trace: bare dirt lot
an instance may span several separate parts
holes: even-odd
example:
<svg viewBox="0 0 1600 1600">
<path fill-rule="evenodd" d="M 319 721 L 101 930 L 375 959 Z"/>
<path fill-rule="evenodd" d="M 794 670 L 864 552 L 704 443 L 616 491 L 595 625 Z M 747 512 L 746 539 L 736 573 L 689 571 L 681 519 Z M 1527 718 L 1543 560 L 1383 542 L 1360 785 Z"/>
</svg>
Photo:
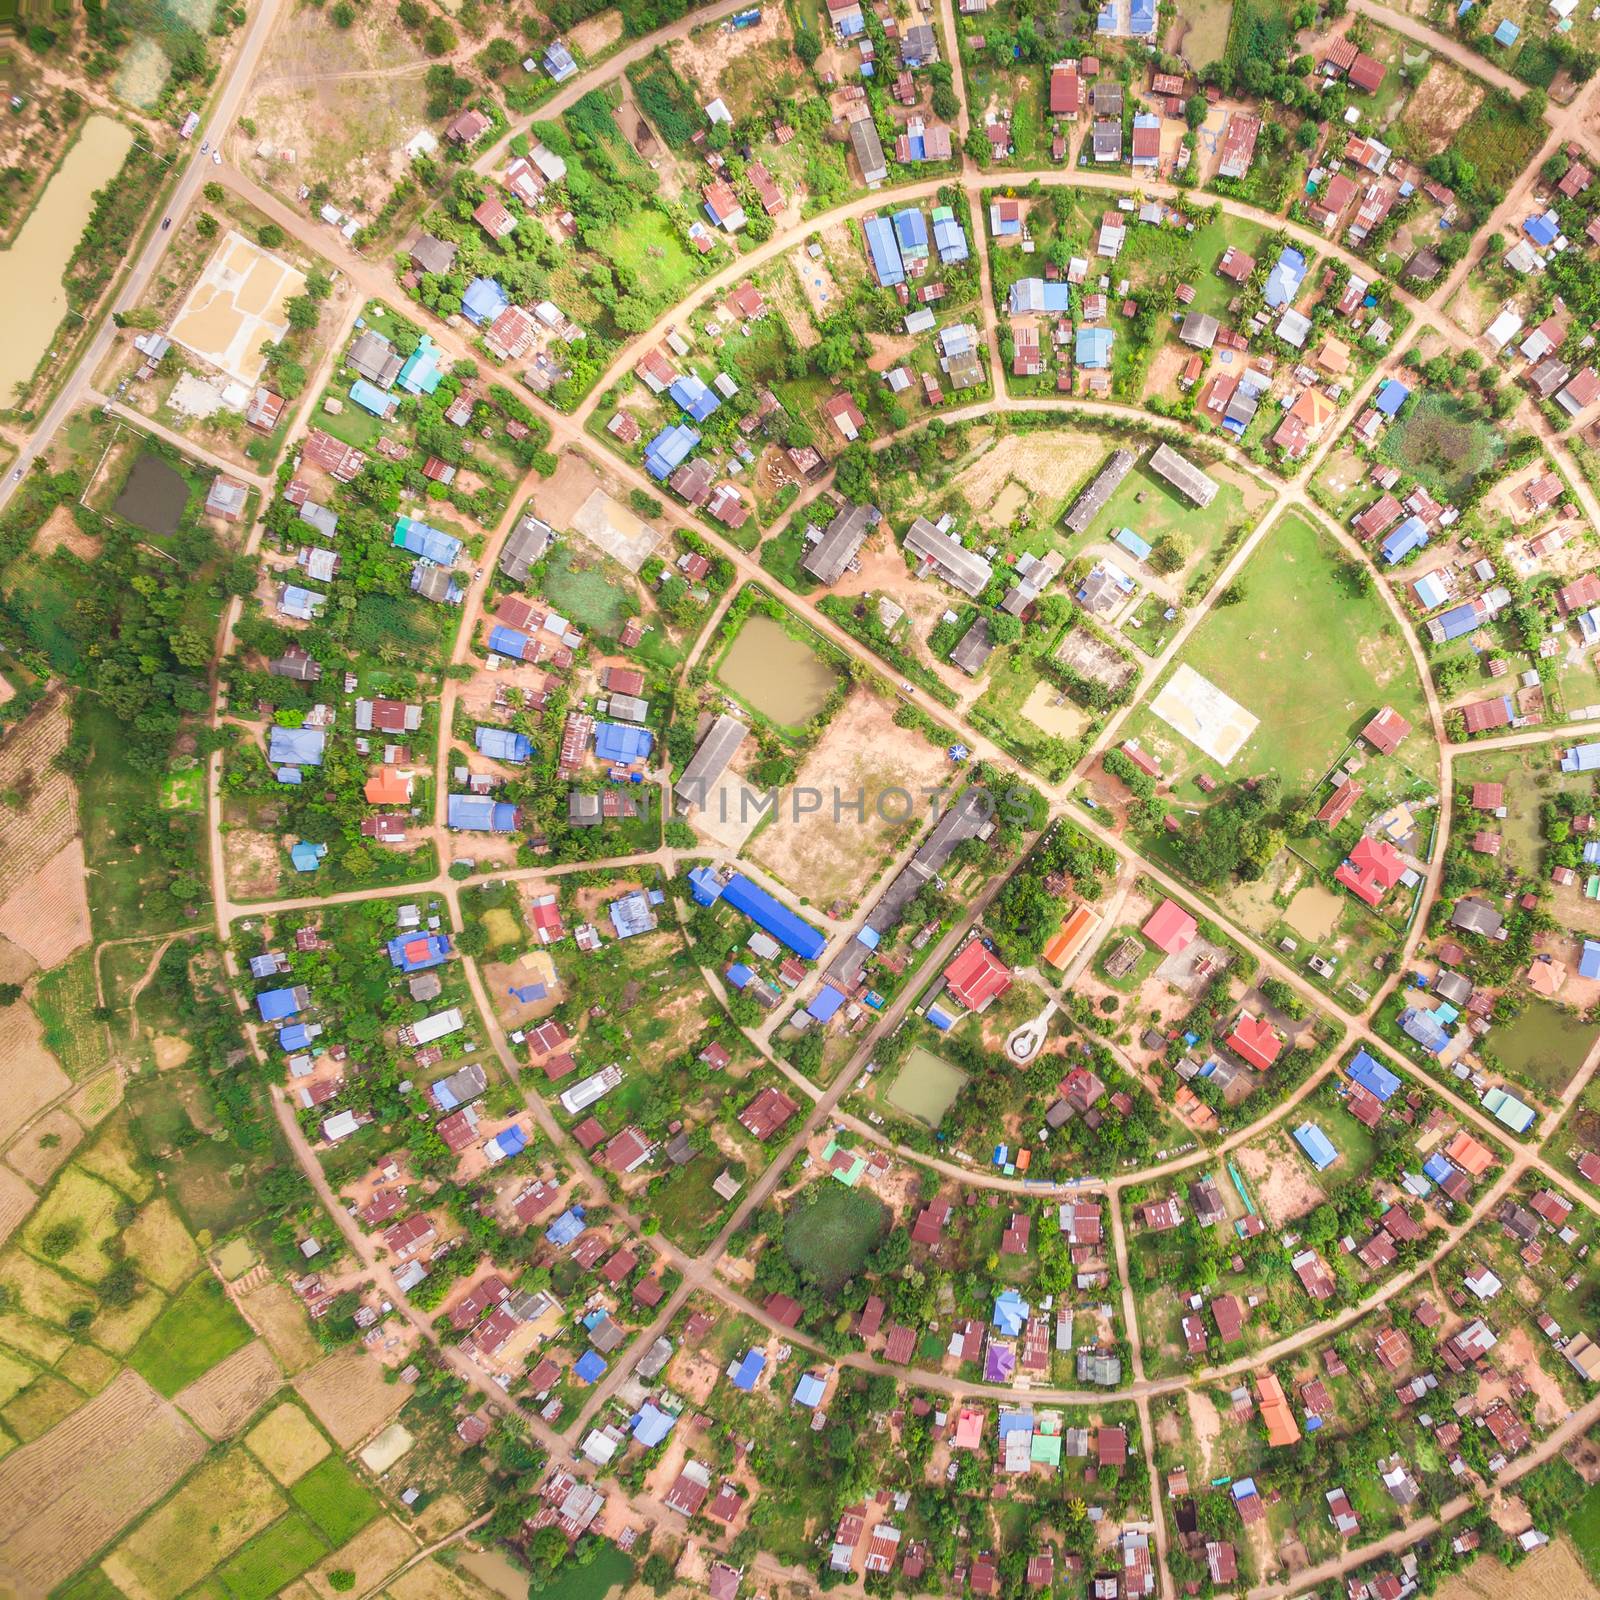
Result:
<svg viewBox="0 0 1600 1600">
<path fill-rule="evenodd" d="M 35 548 L 40 556 L 47 556 L 63 546 L 87 562 L 96 559 L 101 549 L 101 540 L 83 532 L 78 526 L 70 506 L 59 506 L 45 521 L 35 538 Z"/>
<path fill-rule="evenodd" d="M 204 1452 L 204 1440 L 135 1373 L 127 1369 L 107 1389 L 37 1441 L 11 1453 L 0 1465 L 0 1562 L 28 1589 L 44 1592 L 63 1581 L 131 1519 L 159 1499 Z"/>
<path fill-rule="evenodd" d="M 42 1117 L 6 1154 L 6 1161 L 31 1183 L 42 1186 L 48 1179 L 68 1158 L 83 1136 L 81 1127 L 65 1110 L 57 1109 Z"/>
<path fill-rule="evenodd" d="M 325 1359 L 295 1380 L 295 1387 L 341 1448 L 348 1449 L 369 1435 L 402 1405 L 409 1392 L 404 1385 L 386 1383 L 382 1366 L 363 1354 L 336 1354 Z"/>
<path fill-rule="evenodd" d="M 17 726 L 0 746 L 0 792 L 20 798 L 21 804 L 8 804 L 0 816 L 0 903 L 6 902 L 78 832 L 76 789 L 70 778 L 55 767 L 54 758 L 64 748 L 70 731 L 65 698 L 51 695 Z"/>
<path fill-rule="evenodd" d="M 1306 1161 L 1282 1148 L 1276 1137 L 1269 1145 L 1246 1145 L 1237 1152 L 1238 1163 L 1249 1180 L 1262 1213 L 1271 1226 L 1281 1226 L 1307 1213 L 1326 1197 L 1312 1179 Z"/>
<path fill-rule="evenodd" d="M 797 818 L 789 804 L 757 838 L 751 856 L 814 903 L 825 906 L 837 899 L 856 899 L 881 869 L 883 856 L 925 824 L 928 812 L 927 790 L 940 787 L 948 770 L 947 757 L 919 732 L 895 726 L 892 707 L 877 695 L 854 693 L 798 770 L 795 787 L 803 796 L 808 789 L 823 797 L 821 812 Z M 835 817 L 833 796 L 838 795 L 842 806 L 863 802 L 866 822 L 844 809 Z"/>
<path fill-rule="evenodd" d="M 175 1396 L 175 1403 L 213 1439 L 230 1438 L 285 1381 L 264 1342 L 256 1339 L 231 1355 Z"/>
<path fill-rule="evenodd" d="M 225 854 L 229 893 L 240 899 L 266 898 L 278 889 L 280 878 L 278 843 L 274 836 L 254 829 L 235 827 L 228 830 Z"/>
<path fill-rule="evenodd" d="M 1481 85 L 1442 60 L 1436 59 L 1415 91 L 1405 109 L 1402 124 L 1410 136 L 1410 146 L 1419 161 L 1433 156 L 1446 147 L 1454 135 L 1473 113 L 1483 98 L 1484 90 Z"/>
<path fill-rule="evenodd" d="M 1051 503 L 1065 499 L 1108 453 L 1104 440 L 1097 436 L 1064 430 L 1047 433 L 1005 435 L 954 479 L 954 484 L 981 518 L 992 511 L 1009 481 L 1023 488 L 1034 499 L 1036 512 L 1040 502 Z M 1007 523 L 1016 514 L 1008 505 Z"/>
</svg>

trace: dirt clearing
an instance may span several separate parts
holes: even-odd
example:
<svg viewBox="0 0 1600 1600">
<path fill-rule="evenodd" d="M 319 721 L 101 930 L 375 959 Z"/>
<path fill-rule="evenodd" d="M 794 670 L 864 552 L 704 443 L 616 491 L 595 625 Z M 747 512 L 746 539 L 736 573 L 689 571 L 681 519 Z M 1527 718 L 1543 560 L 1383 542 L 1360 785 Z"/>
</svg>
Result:
<svg viewBox="0 0 1600 1600">
<path fill-rule="evenodd" d="M 78 829 L 77 794 L 71 779 L 54 765 L 56 755 L 65 747 L 70 729 L 64 697 L 50 696 L 13 730 L 0 747 L 0 792 L 18 798 L 21 804 L 8 804 L 0 818 L 0 905 L 6 905 L 76 834 Z M 11 926 L 3 926 L 0 932 L 29 949 L 27 940 L 18 939 Z"/>
<path fill-rule="evenodd" d="M 285 1381 L 264 1342 L 256 1340 L 235 1352 L 175 1396 L 175 1403 L 213 1439 L 231 1438 Z"/>
<path fill-rule="evenodd" d="M 42 558 L 49 555 L 63 546 L 86 562 L 91 562 L 100 554 L 101 542 L 99 538 L 85 533 L 79 528 L 70 505 L 62 505 L 52 512 L 40 529 L 35 539 L 34 548 Z"/>
<path fill-rule="evenodd" d="M 1409 136 L 1409 146 L 1420 161 L 1441 152 L 1477 108 L 1485 94 L 1482 86 L 1442 60 L 1435 60 L 1406 107 L 1402 125 Z"/>
<path fill-rule="evenodd" d="M 1064 431 L 1045 434 L 1007 434 L 956 477 L 955 485 L 979 516 L 995 525 L 1012 520 L 1022 510 L 1013 497 L 1001 499 L 1008 483 L 1020 487 L 1028 498 L 1063 500 L 1099 466 L 1108 452 L 1102 437 Z"/>
<path fill-rule="evenodd" d="M 896 726 L 892 705 L 876 695 L 859 692 L 851 696 L 799 768 L 794 790 L 784 796 L 778 816 L 758 836 L 750 855 L 815 904 L 826 906 L 839 899 L 855 900 L 881 869 L 881 858 L 927 824 L 930 792 L 943 785 L 949 770 L 947 757 L 918 731 Z M 820 795 L 822 810 L 797 818 L 795 800 L 809 804 Z M 848 808 L 864 805 L 865 820 Z"/>
<path fill-rule="evenodd" d="M 1465 1570 L 1448 1578 L 1436 1592 L 1436 1600 L 1499 1600 L 1511 1593 L 1525 1594 L 1531 1600 L 1600 1600 L 1600 1594 L 1569 1540 L 1563 1535 L 1518 1564 L 1514 1574 L 1493 1558 L 1481 1557 Z"/>
<path fill-rule="evenodd" d="M 228 886 L 231 895 L 241 900 L 271 897 L 277 890 L 280 880 L 279 846 L 276 837 L 258 830 L 242 827 L 231 827 L 227 833 L 225 854 Z"/>
<path fill-rule="evenodd" d="M 336 1354 L 325 1359 L 296 1380 L 296 1389 L 342 1449 L 348 1449 L 372 1433 L 403 1404 L 408 1392 L 404 1385 L 386 1383 L 384 1367 L 364 1355 Z"/>
<path fill-rule="evenodd" d="M 6 1154 L 6 1161 L 33 1185 L 42 1186 L 69 1157 L 84 1135 L 79 1124 L 63 1110 L 57 1108 L 40 1118 Z"/>
<path fill-rule="evenodd" d="M 159 1499 L 205 1451 L 204 1440 L 134 1372 L 125 1370 L 111 1386 L 42 1438 L 0 1460 L 0 1561 L 23 1587 L 46 1591 L 60 1583 L 109 1541 L 122 1526 Z"/>
<path fill-rule="evenodd" d="M 1244 1147 L 1237 1152 L 1238 1163 L 1251 1185 L 1260 1210 L 1270 1226 L 1281 1226 L 1305 1214 L 1322 1202 L 1325 1196 L 1312 1179 L 1305 1159 L 1290 1154 L 1274 1143 L 1274 1148 Z"/>
</svg>

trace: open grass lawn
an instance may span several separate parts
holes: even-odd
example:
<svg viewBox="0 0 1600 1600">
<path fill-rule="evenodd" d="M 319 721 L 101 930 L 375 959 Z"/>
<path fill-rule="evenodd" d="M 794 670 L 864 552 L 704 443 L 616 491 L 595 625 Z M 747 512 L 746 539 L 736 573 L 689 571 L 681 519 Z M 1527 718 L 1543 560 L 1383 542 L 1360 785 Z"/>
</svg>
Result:
<svg viewBox="0 0 1600 1600">
<path fill-rule="evenodd" d="M 298 1480 L 289 1491 L 295 1502 L 335 1546 L 343 1544 L 376 1516 L 380 1509 L 379 1501 L 341 1457 L 329 1456 L 318 1466 Z"/>
<path fill-rule="evenodd" d="M 683 247 L 676 228 L 664 214 L 653 209 L 642 209 L 629 217 L 625 226 L 614 227 L 606 237 L 606 254 L 611 261 L 626 267 L 655 294 L 672 303 L 680 299 L 697 276 L 694 262 Z"/>
<path fill-rule="evenodd" d="M 1435 495 L 1448 502 L 1462 500 L 1479 475 L 1505 452 L 1505 434 L 1490 419 L 1473 417 L 1461 403 L 1445 392 L 1432 392 L 1421 395 L 1408 407 L 1402 417 L 1381 436 L 1377 454 L 1406 474 L 1420 478 Z"/>
<path fill-rule="evenodd" d="M 1600 1582 L 1600 1484 L 1589 1488 L 1568 1518 L 1566 1527 L 1591 1577 Z"/>
<path fill-rule="evenodd" d="M 652 1185 L 649 1194 L 650 1212 L 659 1219 L 663 1234 L 685 1248 L 701 1248 L 709 1239 L 723 1219 L 729 1205 L 711 1186 L 725 1166 L 741 1183 L 745 1178 L 745 1169 L 737 1162 L 727 1162 L 717 1150 L 702 1153 L 683 1167 L 673 1169 Z"/>
<path fill-rule="evenodd" d="M 615 636 L 624 621 L 623 594 L 612 577 L 607 574 L 600 557 L 583 546 L 565 541 L 556 545 L 548 560 L 543 589 L 544 597 L 561 613 L 586 630 L 596 630 Z"/>
<path fill-rule="evenodd" d="M 797 1196 L 784 1221 L 782 1242 L 786 1254 L 803 1276 L 829 1294 L 839 1288 L 858 1272 L 883 1235 L 889 1215 L 875 1196 L 826 1179 Z"/>
<path fill-rule="evenodd" d="M 87 947 L 38 979 L 31 1002 L 43 1029 L 45 1043 L 71 1077 L 79 1080 L 105 1066 L 109 1058 L 109 1048 L 104 1027 L 90 1017 L 96 1004 L 92 948 Z"/>
<path fill-rule="evenodd" d="M 1565 1007 L 1539 997 L 1529 997 L 1517 1019 L 1495 1028 L 1488 1042 L 1494 1054 L 1507 1070 L 1557 1097 L 1581 1065 L 1599 1030 Z"/>
<path fill-rule="evenodd" d="M 1219 779 L 1277 771 L 1290 793 L 1308 791 L 1374 711 L 1386 703 L 1417 725 L 1426 719 L 1423 697 L 1400 631 L 1375 593 L 1358 594 L 1342 577 L 1334 545 L 1301 517 L 1291 514 L 1280 521 L 1241 574 L 1242 598 L 1235 604 L 1216 607 L 1195 632 L 1180 658 L 1260 720 L 1258 726 L 1226 770 L 1153 715 L 1140 719 L 1138 731 L 1148 730 L 1174 759 L 1164 762 L 1175 783 L 1205 772 Z M 1191 784 L 1182 797 L 1200 797 Z"/>
<path fill-rule="evenodd" d="M 201 1273 L 165 1309 L 135 1347 L 128 1362 L 162 1394 L 170 1397 L 251 1339 L 251 1330 L 229 1301 L 219 1282 L 208 1272 Z"/>
<path fill-rule="evenodd" d="M 291 1513 L 254 1538 L 218 1570 L 217 1577 L 236 1600 L 268 1600 L 328 1553 L 328 1548 L 312 1526 L 300 1515 Z"/>
</svg>

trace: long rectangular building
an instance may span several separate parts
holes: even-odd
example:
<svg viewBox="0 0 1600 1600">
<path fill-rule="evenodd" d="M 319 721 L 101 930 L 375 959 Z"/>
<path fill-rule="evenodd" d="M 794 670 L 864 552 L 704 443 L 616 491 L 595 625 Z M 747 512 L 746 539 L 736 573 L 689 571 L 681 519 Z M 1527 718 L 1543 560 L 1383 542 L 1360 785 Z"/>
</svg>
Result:
<svg viewBox="0 0 1600 1600">
<path fill-rule="evenodd" d="M 1069 510 L 1064 519 L 1065 526 L 1074 533 L 1083 533 L 1133 467 L 1136 458 L 1133 452 L 1126 449 L 1118 449 Z"/>
<path fill-rule="evenodd" d="M 918 516 L 908 528 L 904 542 L 905 549 L 937 569 L 941 577 L 953 586 L 975 598 L 982 594 L 992 574 L 991 564 L 982 555 L 966 549 L 957 539 L 941 531 L 925 518 Z"/>
<path fill-rule="evenodd" d="M 1163 442 L 1153 453 L 1149 463 L 1150 469 L 1197 505 L 1203 507 L 1208 505 L 1217 493 L 1218 484 L 1198 467 Z"/>
<path fill-rule="evenodd" d="M 708 796 L 718 785 L 749 731 L 745 724 L 731 715 L 722 714 L 717 717 L 674 787 L 674 795 L 680 806 L 687 809 L 704 807 Z"/>
<path fill-rule="evenodd" d="M 847 504 L 830 521 L 817 543 L 809 549 L 801 563 L 802 569 L 822 583 L 830 585 L 838 580 L 855 558 L 869 530 L 879 520 L 880 514 L 874 506 Z"/>
</svg>

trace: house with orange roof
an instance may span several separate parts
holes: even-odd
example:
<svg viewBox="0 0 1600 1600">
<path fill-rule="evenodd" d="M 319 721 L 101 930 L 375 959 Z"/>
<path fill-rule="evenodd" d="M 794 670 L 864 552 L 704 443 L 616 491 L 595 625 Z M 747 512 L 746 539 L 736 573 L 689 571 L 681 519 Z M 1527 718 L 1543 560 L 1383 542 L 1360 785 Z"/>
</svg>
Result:
<svg viewBox="0 0 1600 1600">
<path fill-rule="evenodd" d="M 1553 958 L 1538 958 L 1533 961 L 1527 975 L 1528 985 L 1538 994 L 1551 997 L 1558 993 L 1569 973 L 1566 964 Z"/>
<path fill-rule="evenodd" d="M 364 796 L 367 802 L 374 805 L 403 805 L 411 799 L 411 778 L 391 767 L 385 766 L 377 771 L 367 781 L 364 788 Z"/>
<path fill-rule="evenodd" d="M 1257 1376 L 1257 1387 L 1259 1412 L 1267 1431 L 1269 1447 L 1281 1447 L 1295 1444 L 1300 1440 L 1301 1434 L 1286 1396 L 1276 1375 L 1268 1370 Z"/>
<path fill-rule="evenodd" d="M 1460 1130 L 1444 1148 L 1444 1154 L 1467 1174 L 1474 1177 L 1481 1176 L 1493 1164 L 1494 1158 L 1490 1149 L 1464 1130 Z"/>
<path fill-rule="evenodd" d="M 1042 953 L 1044 961 L 1059 970 L 1065 969 L 1101 925 L 1101 918 L 1081 903 L 1064 919 L 1058 932 L 1046 945 Z"/>
</svg>

